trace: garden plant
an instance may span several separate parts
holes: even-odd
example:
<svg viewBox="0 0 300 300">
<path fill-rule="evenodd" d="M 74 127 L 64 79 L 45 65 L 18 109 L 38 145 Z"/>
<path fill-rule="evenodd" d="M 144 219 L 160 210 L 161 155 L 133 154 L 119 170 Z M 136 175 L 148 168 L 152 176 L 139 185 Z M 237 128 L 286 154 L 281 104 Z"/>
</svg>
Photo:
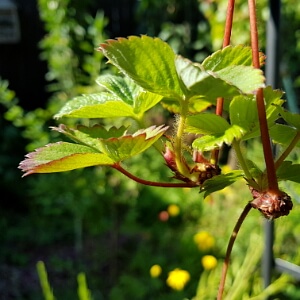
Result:
<svg viewBox="0 0 300 300">
<path fill-rule="evenodd" d="M 76 97 L 68 101 L 55 115 L 56 119 L 64 118 L 87 119 L 89 123 L 80 124 L 75 127 L 64 124 L 51 128 L 71 140 L 52 143 L 30 152 L 19 165 L 25 176 L 36 173 L 46 173 L 61 172 L 93 166 L 101 166 L 114 169 L 140 184 L 161 188 L 196 188 L 204 196 L 221 190 L 237 181 L 243 181 L 250 192 L 251 199 L 240 199 L 245 203 L 245 207 L 234 229 L 229 242 L 219 286 L 218 299 L 222 299 L 231 251 L 239 229 L 252 207 L 259 210 L 265 218 L 272 220 L 288 215 L 293 206 L 292 200 L 287 191 L 280 190 L 278 181 L 292 181 L 300 183 L 300 165 L 286 159 L 295 148 L 300 146 L 300 116 L 285 110 L 284 105 L 283 92 L 265 85 L 265 78 L 262 68 L 265 62 L 265 55 L 259 51 L 255 1 L 248 0 L 251 40 L 251 47 L 242 45 L 234 46 L 230 45 L 234 1 L 229 0 L 224 36 L 223 47 L 209 56 L 201 63 L 195 62 L 176 54 L 169 45 L 160 39 L 147 36 L 131 36 L 127 38 L 110 39 L 100 45 L 99 49 L 112 65 L 120 71 L 122 75 L 101 74 L 96 80 L 102 91 Z M 131 158 L 144 152 L 151 147 L 155 148 L 157 156 L 161 156 L 161 163 L 170 170 L 171 177 L 162 182 L 136 176 L 126 165 Z M 224 144 L 234 148 L 240 169 L 223 172 L 219 160 L 220 153 Z M 260 168 L 257 163 L 247 156 L 246 145 L 260 136 L 264 157 L 265 169 Z M 146 114 L 157 105 L 161 105 L 165 111 L 174 116 L 172 124 L 150 124 Z M 126 125 L 108 126 L 110 120 L 118 118 Z M 272 144 L 280 145 L 280 155 L 273 157 Z M 279 118 L 284 121 L 277 124 Z M 145 161 L 146 166 L 152 161 Z"/>
</svg>

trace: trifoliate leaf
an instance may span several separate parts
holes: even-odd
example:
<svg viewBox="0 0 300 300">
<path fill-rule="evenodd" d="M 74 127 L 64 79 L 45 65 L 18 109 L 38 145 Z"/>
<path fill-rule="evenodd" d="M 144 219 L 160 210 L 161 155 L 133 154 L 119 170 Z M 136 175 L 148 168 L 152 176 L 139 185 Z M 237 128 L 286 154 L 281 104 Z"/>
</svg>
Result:
<svg viewBox="0 0 300 300">
<path fill-rule="evenodd" d="M 193 115 L 195 116 L 190 116 L 187 118 L 186 127 L 185 131 L 190 133 L 199 134 L 223 134 L 230 126 L 228 122 L 223 118 L 220 116 L 214 114 L 204 113 L 203 114 Z"/>
<path fill-rule="evenodd" d="M 115 161 L 119 162 L 123 160 L 138 154 L 146 150 L 156 142 L 166 131 L 169 127 L 163 126 L 158 127 L 154 126 L 149 127 L 149 128 L 137 131 L 137 132 L 131 135 L 125 135 L 121 137 L 117 138 L 103 139 L 99 139 L 101 146 L 101 152 L 105 153 L 106 155 L 110 157 Z"/>
<path fill-rule="evenodd" d="M 178 98 L 182 98 L 183 94 L 175 66 L 175 53 L 168 44 L 157 38 L 153 38 L 146 36 L 136 37 L 138 36 L 131 36 L 127 38 L 119 38 L 115 40 L 109 40 L 105 43 L 101 44 L 99 48 L 108 59 L 114 65 L 125 74 L 146 90 L 167 97 Z"/>
<path fill-rule="evenodd" d="M 204 192 L 204 198 L 210 194 L 217 191 L 221 190 L 228 186 L 232 184 L 243 177 L 243 171 L 239 170 L 235 170 L 228 173 L 219 175 L 205 181 L 202 187 L 201 188 L 200 192 Z"/>
<path fill-rule="evenodd" d="M 106 155 L 86 146 L 75 144 L 63 142 L 57 142 L 59 143 L 50 144 L 26 155 L 26 159 L 21 162 L 19 166 L 20 169 L 25 172 L 24 176 L 35 173 L 45 173 L 62 172 L 87 167 L 99 165 L 113 165 L 114 161 Z"/>
</svg>

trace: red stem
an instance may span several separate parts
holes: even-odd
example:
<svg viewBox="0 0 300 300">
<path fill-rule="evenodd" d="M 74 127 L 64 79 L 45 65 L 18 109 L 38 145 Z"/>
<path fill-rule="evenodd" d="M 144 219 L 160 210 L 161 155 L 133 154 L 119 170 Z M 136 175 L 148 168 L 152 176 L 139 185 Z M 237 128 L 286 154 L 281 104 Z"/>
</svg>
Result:
<svg viewBox="0 0 300 300">
<path fill-rule="evenodd" d="M 261 88 L 257 91 L 256 98 L 260 126 L 261 136 L 263 149 L 266 166 L 268 182 L 269 190 L 276 192 L 278 191 L 278 184 L 272 150 L 268 128 L 265 106 L 264 101 L 263 89 Z M 260 69 L 259 51 L 258 40 L 257 22 L 256 17 L 256 13 L 255 0 L 248 0 L 249 11 L 250 23 L 251 39 L 252 55 L 253 67 Z"/>
<path fill-rule="evenodd" d="M 222 297 L 224 290 L 226 278 L 227 273 L 231 254 L 233 246 L 240 228 L 249 212 L 252 207 L 250 203 L 247 203 L 236 224 L 231 235 L 227 248 L 225 259 L 223 264 L 222 273 L 221 279 L 218 292 L 217 300 L 222 300 Z"/>
<path fill-rule="evenodd" d="M 129 172 L 125 169 L 118 163 L 117 163 L 112 166 L 112 167 L 117 170 L 129 178 L 141 184 L 150 186 L 163 187 L 171 188 L 173 187 L 180 188 L 184 187 L 188 187 L 190 188 L 200 186 L 194 182 L 190 181 L 192 182 L 173 183 L 163 182 L 155 182 L 142 179 L 136 176 Z"/>
<path fill-rule="evenodd" d="M 235 0 L 229 0 L 228 3 L 226 17 L 225 27 L 223 43 L 222 48 L 223 48 L 229 45 L 231 36 L 233 19 L 234 8 L 235 4 Z M 216 111 L 216 115 L 222 116 L 223 111 L 224 99 L 225 98 L 220 97 L 218 99 L 217 97 Z M 219 150 L 217 149 L 213 151 L 211 159 L 217 166 L 218 162 Z"/>
</svg>

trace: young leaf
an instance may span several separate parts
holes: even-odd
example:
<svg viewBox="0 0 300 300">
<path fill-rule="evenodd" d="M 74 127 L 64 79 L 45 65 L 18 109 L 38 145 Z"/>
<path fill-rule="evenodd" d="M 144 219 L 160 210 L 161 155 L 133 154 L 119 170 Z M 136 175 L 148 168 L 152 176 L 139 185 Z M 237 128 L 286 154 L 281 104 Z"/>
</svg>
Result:
<svg viewBox="0 0 300 300">
<path fill-rule="evenodd" d="M 243 177 L 243 171 L 239 170 L 235 170 L 228 173 L 219 175 L 205 181 L 202 187 L 200 192 L 204 192 L 204 198 L 210 194 L 217 191 L 221 190 L 228 186 L 232 184 Z"/>
<path fill-rule="evenodd" d="M 26 155 L 26 159 L 21 162 L 19 166 L 20 169 L 25 172 L 24 176 L 35 173 L 45 173 L 62 172 L 91 166 L 102 165 L 113 165 L 114 161 L 110 157 L 91 148 L 86 146 L 75 144 L 63 142 L 57 142 L 59 143 L 50 144 Z"/>
<path fill-rule="evenodd" d="M 124 38 L 119 38 L 115 40 L 109 40 L 105 43 L 101 44 L 99 49 L 109 60 L 109 62 L 113 64 L 125 74 L 146 90 L 167 97 L 180 99 L 183 95 L 180 82 L 175 67 L 175 54 L 168 44 L 157 38 L 153 38 L 146 36 L 137 37 L 135 36 L 131 36 L 126 39 Z"/>
<path fill-rule="evenodd" d="M 131 135 L 125 135 L 118 138 L 103 139 L 99 139 L 101 150 L 104 153 L 112 159 L 117 162 L 119 162 L 133 156 L 138 154 L 144 151 L 155 143 L 166 131 L 169 127 L 163 126 L 158 127 L 154 126 L 149 127 L 149 128 L 137 131 L 137 132 Z"/>
</svg>

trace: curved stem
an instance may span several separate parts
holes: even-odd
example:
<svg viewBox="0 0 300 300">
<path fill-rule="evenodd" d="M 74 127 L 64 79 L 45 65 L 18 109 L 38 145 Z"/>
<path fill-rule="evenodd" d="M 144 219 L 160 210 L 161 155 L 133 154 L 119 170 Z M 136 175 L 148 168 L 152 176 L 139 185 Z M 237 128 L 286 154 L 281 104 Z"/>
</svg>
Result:
<svg viewBox="0 0 300 300">
<path fill-rule="evenodd" d="M 252 207 L 249 201 L 245 207 L 238 220 L 234 228 L 229 241 L 227 248 L 225 259 L 223 264 L 222 273 L 221 279 L 218 292 L 217 300 L 222 300 L 222 297 L 224 290 L 226 278 L 227 273 L 231 254 L 233 246 L 240 228 L 249 212 Z"/>
<path fill-rule="evenodd" d="M 115 164 L 111 166 L 113 167 L 113 168 L 119 171 L 126 176 L 131 179 L 141 184 L 151 186 L 162 187 L 166 187 L 170 188 L 173 187 L 177 188 L 188 187 L 190 188 L 200 186 L 194 182 L 190 181 L 192 182 L 173 183 L 163 182 L 157 182 L 145 180 L 138 177 L 129 172 L 125 169 L 118 163 Z"/>
<path fill-rule="evenodd" d="M 262 142 L 265 162 L 266 164 L 267 174 L 269 190 L 277 192 L 278 190 L 278 184 L 272 150 L 268 128 L 267 120 L 266 115 L 266 111 L 264 101 L 263 89 L 261 87 L 257 92 L 256 99 L 260 128 Z M 258 36 L 256 13 L 255 0 L 248 0 L 249 12 L 250 22 L 251 38 L 252 56 L 253 66 L 259 69 L 260 67 L 259 53 Z"/>
<path fill-rule="evenodd" d="M 299 130 L 289 145 L 277 160 L 275 163 L 275 169 L 277 170 L 285 159 L 288 156 L 300 139 L 300 132 Z"/>
</svg>

